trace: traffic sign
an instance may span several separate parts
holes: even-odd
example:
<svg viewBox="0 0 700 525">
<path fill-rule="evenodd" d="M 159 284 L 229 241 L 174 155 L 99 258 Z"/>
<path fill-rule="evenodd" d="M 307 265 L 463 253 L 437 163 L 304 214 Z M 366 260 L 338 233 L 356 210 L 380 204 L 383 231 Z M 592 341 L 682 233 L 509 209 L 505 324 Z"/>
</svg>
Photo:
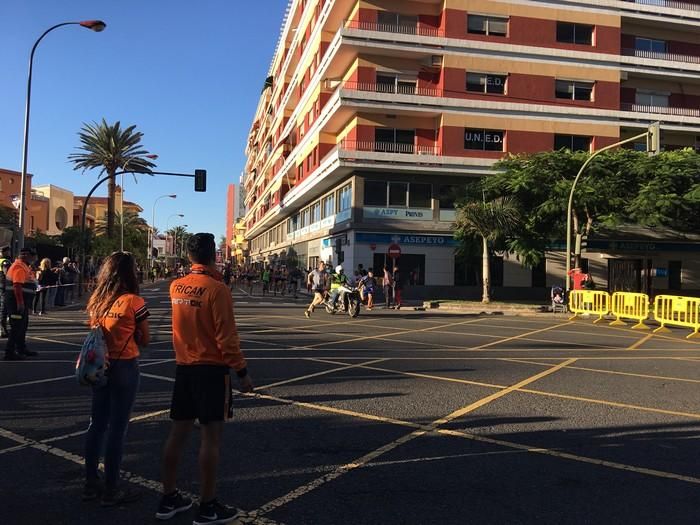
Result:
<svg viewBox="0 0 700 525">
<path fill-rule="evenodd" d="M 397 258 L 401 256 L 401 249 L 399 245 L 395 243 L 392 243 L 389 247 L 387 253 L 391 258 Z"/>
</svg>

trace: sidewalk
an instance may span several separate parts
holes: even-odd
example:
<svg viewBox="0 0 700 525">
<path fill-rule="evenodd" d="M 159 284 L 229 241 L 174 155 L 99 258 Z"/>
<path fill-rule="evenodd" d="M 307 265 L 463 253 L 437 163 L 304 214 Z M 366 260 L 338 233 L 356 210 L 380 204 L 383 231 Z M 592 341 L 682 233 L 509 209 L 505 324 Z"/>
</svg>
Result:
<svg viewBox="0 0 700 525">
<path fill-rule="evenodd" d="M 494 301 L 485 304 L 480 301 L 441 300 L 428 300 L 423 302 L 423 307 L 427 310 L 435 310 L 474 314 L 501 315 L 554 315 L 550 310 L 550 305 L 546 304 L 521 301 L 503 302 L 505 301 Z M 566 314 L 558 313 L 556 315 L 570 315 Z"/>
</svg>

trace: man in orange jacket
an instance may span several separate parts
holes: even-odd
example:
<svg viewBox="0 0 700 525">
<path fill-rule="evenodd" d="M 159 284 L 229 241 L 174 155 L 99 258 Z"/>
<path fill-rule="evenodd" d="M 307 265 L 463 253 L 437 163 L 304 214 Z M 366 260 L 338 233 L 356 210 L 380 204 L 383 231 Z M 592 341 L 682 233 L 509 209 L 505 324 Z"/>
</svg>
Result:
<svg viewBox="0 0 700 525">
<path fill-rule="evenodd" d="M 201 427 L 201 441 L 199 457 L 201 493 L 198 517 L 192 522 L 196 525 L 228 523 L 238 517 L 236 511 L 216 501 L 216 476 L 224 421 L 232 417 L 230 370 L 234 370 L 239 379 L 241 392 L 251 392 L 253 388 L 236 328 L 230 291 L 215 268 L 215 240 L 212 234 L 199 233 L 192 236 L 187 244 L 189 258 L 192 263 L 191 274 L 176 280 L 170 285 L 173 337 L 177 368 L 170 414 L 173 424 L 163 455 L 163 496 L 155 517 L 162 520 L 169 519 L 191 507 L 192 501 L 180 494 L 176 487 L 177 468 L 187 439 L 197 418 Z"/>
</svg>

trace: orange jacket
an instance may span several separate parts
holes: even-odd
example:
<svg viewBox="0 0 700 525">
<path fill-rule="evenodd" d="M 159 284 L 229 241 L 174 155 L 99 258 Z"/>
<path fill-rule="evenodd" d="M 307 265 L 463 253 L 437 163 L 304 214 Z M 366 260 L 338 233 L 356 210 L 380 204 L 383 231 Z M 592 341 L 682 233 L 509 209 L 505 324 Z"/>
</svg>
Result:
<svg viewBox="0 0 700 525">
<path fill-rule="evenodd" d="M 194 264 L 190 274 L 173 282 L 170 287 L 170 294 L 173 313 L 172 317 L 173 339 L 177 365 L 194 365 L 203 364 L 224 365 L 234 369 L 238 372 L 243 372 L 246 368 L 246 360 L 240 349 L 240 342 L 236 327 L 233 310 L 233 302 L 228 287 L 210 274 L 206 267 Z"/>
</svg>

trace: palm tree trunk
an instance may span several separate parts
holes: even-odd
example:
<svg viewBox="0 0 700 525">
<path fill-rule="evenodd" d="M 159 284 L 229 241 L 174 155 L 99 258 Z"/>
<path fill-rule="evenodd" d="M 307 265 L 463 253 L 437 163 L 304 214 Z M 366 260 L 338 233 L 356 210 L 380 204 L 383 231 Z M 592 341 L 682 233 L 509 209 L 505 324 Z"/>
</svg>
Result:
<svg viewBox="0 0 700 525">
<path fill-rule="evenodd" d="M 108 181 L 108 195 L 107 218 L 107 236 L 110 240 L 113 238 L 115 218 L 115 206 L 116 184 L 116 178 L 114 173 L 110 173 L 110 177 Z"/>
<path fill-rule="evenodd" d="M 483 244 L 482 265 L 482 278 L 483 286 L 482 299 L 482 303 L 490 303 L 490 270 L 489 259 L 488 242 L 486 237 L 482 237 Z"/>
</svg>

